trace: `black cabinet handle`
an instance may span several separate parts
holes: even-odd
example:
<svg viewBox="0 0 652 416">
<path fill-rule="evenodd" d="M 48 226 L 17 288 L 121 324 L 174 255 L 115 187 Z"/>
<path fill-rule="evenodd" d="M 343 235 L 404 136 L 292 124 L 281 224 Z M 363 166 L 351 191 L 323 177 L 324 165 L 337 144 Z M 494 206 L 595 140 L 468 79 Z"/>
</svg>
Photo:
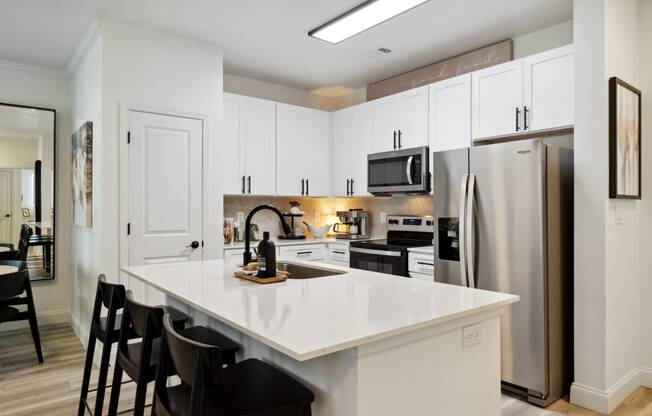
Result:
<svg viewBox="0 0 652 416">
<path fill-rule="evenodd" d="M 401 136 L 402 134 L 401 130 L 398 130 L 398 149 L 401 149 L 402 148 L 401 141 Z"/>
<path fill-rule="evenodd" d="M 433 266 L 435 265 L 433 263 L 429 263 L 417 261 L 416 263 L 420 265 Z"/>
<path fill-rule="evenodd" d="M 309 179 L 306 179 L 306 195 L 309 196 Z"/>
<path fill-rule="evenodd" d="M 516 118 L 515 125 L 516 123 L 515 130 L 518 132 L 520 130 L 519 119 L 520 115 L 520 111 L 518 107 L 516 109 Z"/>
<path fill-rule="evenodd" d="M 251 194 L 251 176 L 248 176 L 248 193 Z"/>
<path fill-rule="evenodd" d="M 302 196 L 305 195 L 305 179 L 302 179 L 301 182 L 301 194 Z"/>
<path fill-rule="evenodd" d="M 242 176 L 242 192 L 243 194 L 247 193 L 245 191 L 245 183 L 246 177 L 244 176 Z"/>
<path fill-rule="evenodd" d="M 297 255 L 308 255 L 312 254 L 312 251 L 304 251 L 300 252 L 297 252 Z"/>
<path fill-rule="evenodd" d="M 347 179 L 347 196 L 350 195 L 351 195 L 350 190 L 350 181 L 351 180 Z"/>
<path fill-rule="evenodd" d="M 354 195 L 354 190 L 353 186 L 354 184 L 354 180 L 352 179 L 351 178 L 350 183 L 351 193 L 349 194 Z"/>
<path fill-rule="evenodd" d="M 393 145 L 394 150 L 398 149 L 397 148 L 397 133 L 395 130 L 393 133 L 394 138 Z"/>
<path fill-rule="evenodd" d="M 332 251 L 334 254 L 338 254 L 345 255 L 346 253 L 342 251 L 338 251 L 334 250 Z"/>
<path fill-rule="evenodd" d="M 529 111 L 527 106 L 524 106 L 524 130 L 528 130 L 528 113 Z"/>
</svg>

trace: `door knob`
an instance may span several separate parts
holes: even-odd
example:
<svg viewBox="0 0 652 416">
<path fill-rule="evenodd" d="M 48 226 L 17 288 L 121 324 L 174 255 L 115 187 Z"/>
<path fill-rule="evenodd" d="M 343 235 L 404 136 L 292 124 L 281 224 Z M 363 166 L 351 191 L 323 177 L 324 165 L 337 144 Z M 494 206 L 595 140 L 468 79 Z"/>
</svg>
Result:
<svg viewBox="0 0 652 416">
<path fill-rule="evenodd" d="M 196 249 L 199 247 L 199 242 L 197 241 L 193 241 L 190 245 L 186 246 L 185 247 L 185 248 L 189 248 Z"/>
<path fill-rule="evenodd" d="M 10 214 L 6 214 L 5 216 L 6 218 L 10 218 L 12 216 Z"/>
</svg>

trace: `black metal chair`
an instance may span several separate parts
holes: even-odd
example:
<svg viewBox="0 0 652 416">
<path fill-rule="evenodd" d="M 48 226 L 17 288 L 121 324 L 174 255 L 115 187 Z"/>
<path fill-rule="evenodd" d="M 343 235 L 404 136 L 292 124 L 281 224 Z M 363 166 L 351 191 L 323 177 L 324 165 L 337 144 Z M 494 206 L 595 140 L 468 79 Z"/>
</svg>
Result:
<svg viewBox="0 0 652 416">
<path fill-rule="evenodd" d="M 165 315 L 163 322 L 164 326 L 161 350 L 161 359 L 157 372 L 153 410 L 152 414 L 158 416 L 196 416 L 211 415 L 230 416 L 234 415 L 299 416 L 310 416 L 314 394 L 290 376 L 259 360 L 248 359 L 223 368 L 221 347 L 191 340 L 177 333 L 172 326 L 169 315 Z M 167 388 L 168 372 L 173 367 L 182 383 Z"/>
<path fill-rule="evenodd" d="M 0 275 L 0 323 L 28 320 L 39 363 L 43 363 L 43 356 L 40 343 L 40 337 L 33 297 L 29 275 L 26 262 L 17 260 L 0 260 L 0 265 L 16 267 L 18 271 L 7 274 Z M 22 311 L 15 306 L 25 305 L 27 309 Z"/>
<path fill-rule="evenodd" d="M 123 371 L 137 384 L 133 415 L 143 416 L 144 412 L 146 395 L 148 383 L 155 380 L 156 370 L 160 357 L 160 343 L 162 332 L 162 319 L 165 311 L 171 315 L 175 329 L 181 331 L 190 318 L 176 309 L 166 306 L 151 306 L 139 303 L 134 299 L 131 291 L 127 291 L 114 370 L 109 408 L 109 415 L 113 416 L 117 415 Z M 139 342 L 128 343 L 132 332 L 143 339 Z"/>
<path fill-rule="evenodd" d="M 28 244 L 30 246 L 38 246 L 42 247 L 42 258 L 43 268 L 49 273 L 51 272 L 52 260 L 52 248 L 54 244 L 54 236 L 50 235 L 34 234 L 36 235 L 31 235 Z"/>
<path fill-rule="evenodd" d="M 32 227 L 24 223 L 21 227 L 20 237 L 17 250 L 12 250 L 4 252 L 0 252 L 0 260 L 15 260 L 26 261 L 29 245 L 29 241 L 33 233 Z"/>
</svg>

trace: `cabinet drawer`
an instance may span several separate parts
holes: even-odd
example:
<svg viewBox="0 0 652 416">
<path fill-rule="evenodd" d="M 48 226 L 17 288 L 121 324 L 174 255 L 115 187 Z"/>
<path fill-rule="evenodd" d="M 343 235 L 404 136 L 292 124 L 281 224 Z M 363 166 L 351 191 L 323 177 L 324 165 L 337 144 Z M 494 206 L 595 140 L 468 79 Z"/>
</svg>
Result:
<svg viewBox="0 0 652 416">
<path fill-rule="evenodd" d="M 322 245 L 316 245 L 311 245 L 292 246 L 284 247 L 280 247 L 280 257 L 284 259 L 293 260 L 291 259 L 310 261 L 322 261 L 326 260 L 326 248 Z"/>
<path fill-rule="evenodd" d="M 349 260 L 349 244 L 332 244 L 328 246 L 328 260 L 333 261 L 346 263 L 348 266 Z"/>
<path fill-rule="evenodd" d="M 432 254 L 417 253 L 409 252 L 408 259 L 408 270 L 411 272 L 430 275 L 430 276 L 434 276 L 434 255 Z"/>
<path fill-rule="evenodd" d="M 410 272 L 409 274 L 411 278 L 421 280 L 427 281 L 434 282 L 434 277 L 433 275 L 418 273 Z"/>
</svg>

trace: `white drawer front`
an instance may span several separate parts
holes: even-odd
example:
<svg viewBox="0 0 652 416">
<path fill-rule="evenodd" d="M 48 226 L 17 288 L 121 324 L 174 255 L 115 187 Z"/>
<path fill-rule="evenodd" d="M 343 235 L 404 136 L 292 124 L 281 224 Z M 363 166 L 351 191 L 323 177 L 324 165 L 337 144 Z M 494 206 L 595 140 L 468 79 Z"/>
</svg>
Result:
<svg viewBox="0 0 652 416">
<path fill-rule="evenodd" d="M 427 274 L 417 273 L 410 272 L 409 274 L 411 278 L 428 281 L 433 282 L 434 282 L 434 276 L 432 275 Z"/>
<path fill-rule="evenodd" d="M 326 261 L 326 248 L 322 245 L 312 245 L 290 246 L 284 247 L 280 247 L 280 257 L 286 259 L 292 259 L 310 261 Z"/>
<path fill-rule="evenodd" d="M 419 253 L 409 252 L 408 259 L 408 270 L 411 272 L 425 274 L 432 276 L 434 276 L 434 255 Z"/>
<path fill-rule="evenodd" d="M 224 250 L 224 260 L 226 265 L 232 266 L 236 266 L 241 265 L 243 257 L 244 249 L 234 249 L 232 250 Z"/>
<path fill-rule="evenodd" d="M 349 244 L 328 244 L 328 257 L 329 261 L 333 261 L 345 263 L 348 265 L 349 261 Z"/>
</svg>

